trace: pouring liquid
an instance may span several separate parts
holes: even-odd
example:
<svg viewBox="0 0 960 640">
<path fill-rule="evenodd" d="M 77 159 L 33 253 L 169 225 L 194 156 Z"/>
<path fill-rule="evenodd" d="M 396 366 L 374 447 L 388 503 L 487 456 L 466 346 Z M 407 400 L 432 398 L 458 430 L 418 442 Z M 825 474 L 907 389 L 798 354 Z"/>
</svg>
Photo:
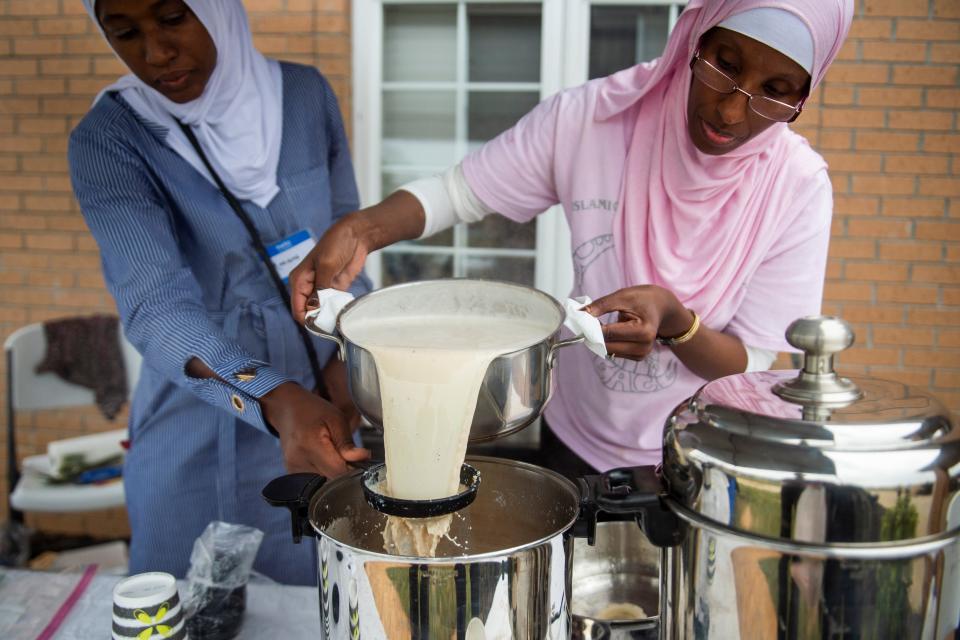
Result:
<svg viewBox="0 0 960 640">
<path fill-rule="evenodd" d="M 385 318 L 362 318 L 350 321 L 350 339 L 371 353 L 377 367 L 382 405 L 386 470 L 386 494 L 397 498 L 417 500 L 437 499 L 456 494 L 459 486 L 459 471 L 464 460 L 471 425 L 483 379 L 490 364 L 496 357 L 536 344 L 551 330 L 543 322 L 478 315 L 426 315 Z M 385 538 L 387 546 L 416 552 L 408 555 L 432 555 L 439 540 L 449 530 L 450 516 L 418 524 L 410 519 L 402 523 L 388 522 Z"/>
</svg>

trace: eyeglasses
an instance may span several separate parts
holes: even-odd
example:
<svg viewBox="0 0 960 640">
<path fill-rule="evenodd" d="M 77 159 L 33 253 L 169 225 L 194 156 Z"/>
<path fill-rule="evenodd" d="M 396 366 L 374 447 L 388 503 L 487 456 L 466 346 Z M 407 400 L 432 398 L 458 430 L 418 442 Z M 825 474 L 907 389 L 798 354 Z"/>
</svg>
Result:
<svg viewBox="0 0 960 640">
<path fill-rule="evenodd" d="M 768 97 L 751 94 L 739 87 L 735 81 L 723 72 L 701 57 L 698 49 L 691 61 L 690 66 L 695 77 L 706 86 L 722 94 L 741 93 L 748 97 L 748 104 L 751 110 L 762 117 L 779 122 L 792 122 L 800 114 L 805 98 L 796 105 L 791 105 Z"/>
</svg>

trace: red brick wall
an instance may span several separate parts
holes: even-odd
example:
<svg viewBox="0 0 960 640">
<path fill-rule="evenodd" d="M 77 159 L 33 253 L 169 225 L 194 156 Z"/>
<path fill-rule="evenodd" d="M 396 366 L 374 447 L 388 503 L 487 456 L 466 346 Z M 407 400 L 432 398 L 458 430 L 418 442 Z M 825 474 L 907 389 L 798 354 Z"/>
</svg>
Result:
<svg viewBox="0 0 960 640">
<path fill-rule="evenodd" d="M 960 97 L 960 3 L 955 0 L 860 0 L 850 40 L 796 127 L 829 159 L 837 206 L 824 309 L 853 321 L 858 333 L 857 345 L 839 359 L 842 371 L 900 379 L 934 391 L 955 411 L 960 411 L 960 180 L 957 176 L 960 148 L 957 118 Z M 65 158 L 67 134 L 88 107 L 96 92 L 123 71 L 84 13 L 80 0 L 0 0 L 0 338 L 27 322 L 114 308 L 102 285 L 97 251 L 71 196 Z M 246 0 L 257 45 L 267 54 L 317 65 L 332 81 L 349 122 L 349 0 Z M 29 416 L 20 433 L 21 454 L 41 452 L 50 438 L 112 427 L 91 412 L 64 412 L 59 415 Z M 102 533 L 123 530 L 122 512 L 106 517 L 44 519 L 43 526 Z M 0 480 L 0 507 L 8 493 Z"/>
<path fill-rule="evenodd" d="M 813 109 L 802 117 L 797 127 L 828 160 L 835 193 L 835 212 L 824 308 L 853 322 L 857 332 L 857 344 L 839 359 L 844 372 L 896 379 L 934 391 L 955 412 L 960 411 L 960 147 L 957 117 L 960 97 L 960 3 L 955 0 L 860 0 L 851 36 L 815 97 Z"/>
</svg>

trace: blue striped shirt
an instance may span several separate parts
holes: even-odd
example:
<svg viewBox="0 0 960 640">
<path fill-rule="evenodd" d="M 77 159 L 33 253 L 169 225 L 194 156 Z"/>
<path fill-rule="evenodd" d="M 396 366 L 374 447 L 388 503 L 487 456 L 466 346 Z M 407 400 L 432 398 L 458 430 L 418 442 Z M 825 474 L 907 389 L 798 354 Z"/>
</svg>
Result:
<svg viewBox="0 0 960 640">
<path fill-rule="evenodd" d="M 85 219 L 100 248 L 104 275 L 130 340 L 145 358 L 132 404 L 130 422 L 131 446 L 123 472 L 131 527 L 130 572 L 161 570 L 184 576 L 194 540 L 213 519 L 255 526 L 266 533 L 254 569 L 284 583 L 315 583 L 314 544 L 293 545 L 287 512 L 266 506 L 259 491 L 271 479 L 285 473 L 278 440 L 269 433 L 257 399 L 285 381 L 294 380 L 308 388 L 314 387 L 309 361 L 289 310 L 285 308 L 243 225 L 220 192 L 164 142 L 168 130 L 141 118 L 118 94 L 105 94 L 70 135 L 69 160 L 73 187 Z M 248 200 L 242 203 L 267 246 L 306 228 L 317 239 L 337 218 L 358 208 L 358 196 L 345 133 L 336 98 L 327 81 L 313 68 L 283 62 L 283 129 L 278 177 L 280 192 L 265 210 Z M 187 377 L 184 366 L 196 356 L 227 382 Z M 315 344 L 322 365 L 333 354 L 332 344 L 318 339 Z M 369 290 L 369 282 L 357 280 L 354 295 Z M 256 371 L 253 380 L 239 380 L 237 372 Z"/>
</svg>

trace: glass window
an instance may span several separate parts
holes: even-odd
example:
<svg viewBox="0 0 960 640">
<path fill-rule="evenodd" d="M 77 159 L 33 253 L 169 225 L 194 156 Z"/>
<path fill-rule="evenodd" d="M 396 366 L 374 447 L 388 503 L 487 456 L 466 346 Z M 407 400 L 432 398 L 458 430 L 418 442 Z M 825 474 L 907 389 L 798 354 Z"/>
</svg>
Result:
<svg viewBox="0 0 960 640">
<path fill-rule="evenodd" d="M 406 282 L 449 277 L 453 275 L 453 262 L 452 255 L 417 253 L 409 253 L 396 251 L 384 253 L 382 264 L 382 285 L 386 286 Z"/>
<path fill-rule="evenodd" d="M 538 4 L 470 4 L 462 2 L 431 5 L 390 4 L 384 7 L 384 35 L 382 103 L 381 182 L 384 196 L 411 180 L 444 172 L 469 152 L 513 125 L 540 100 L 542 6 Z M 521 226 L 497 215 L 476 224 L 449 230 L 427 239 L 402 243 L 383 250 L 380 279 L 382 284 L 446 276 L 475 276 L 533 284 L 535 272 L 536 222 Z"/>
<path fill-rule="evenodd" d="M 456 77 L 456 56 L 457 36 L 456 27 L 457 11 L 455 5 L 386 5 L 384 9 L 383 60 L 383 78 L 384 82 L 411 81 L 454 81 Z"/>
<path fill-rule="evenodd" d="M 467 6 L 469 53 L 469 69 L 468 78 L 470 82 L 539 82 L 540 76 L 541 26 L 540 7 L 533 5 L 492 5 L 470 4 Z"/>
<path fill-rule="evenodd" d="M 469 150 L 473 150 L 513 126 L 517 121 L 539 103 L 539 92 L 474 91 L 469 93 L 468 101 L 467 133 Z"/>
<path fill-rule="evenodd" d="M 386 167 L 447 167 L 457 160 L 456 127 L 456 95 L 453 91 L 385 90 L 383 97 L 383 128 L 382 159 Z"/>
<path fill-rule="evenodd" d="M 474 278 L 491 279 L 512 282 L 529 286 L 534 286 L 534 257 L 524 258 L 514 258 L 498 256 L 480 256 L 472 255 L 467 258 L 466 275 Z"/>
<path fill-rule="evenodd" d="M 534 249 L 536 242 L 536 228 L 534 223 L 518 223 L 498 215 L 492 215 L 485 218 L 480 222 L 469 226 L 466 230 L 468 234 L 467 241 L 470 247 L 506 248 L 521 249 Z"/>
<path fill-rule="evenodd" d="M 589 55 L 589 78 L 594 79 L 660 56 L 665 47 L 670 25 L 670 6 L 615 6 L 593 5 L 591 9 L 591 21 Z"/>
</svg>

